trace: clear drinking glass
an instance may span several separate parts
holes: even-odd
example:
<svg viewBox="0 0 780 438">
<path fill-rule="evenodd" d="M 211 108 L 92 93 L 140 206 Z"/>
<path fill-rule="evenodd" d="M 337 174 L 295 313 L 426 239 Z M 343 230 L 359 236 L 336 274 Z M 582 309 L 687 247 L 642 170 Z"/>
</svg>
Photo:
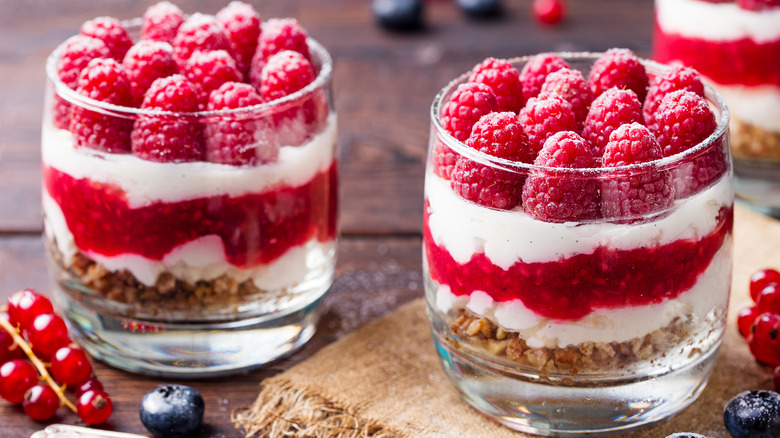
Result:
<svg viewBox="0 0 780 438">
<path fill-rule="evenodd" d="M 712 2 L 701 0 L 655 0 L 655 23 L 653 47 L 654 59 L 664 63 L 677 62 L 693 67 L 710 80 L 729 106 L 732 155 L 734 159 L 735 189 L 737 197 L 743 199 L 761 211 L 780 217 L 780 7 L 774 6 L 758 7 L 754 10 L 746 9 L 734 2 Z"/>
<path fill-rule="evenodd" d="M 499 159 L 467 147 L 446 132 L 440 119 L 443 104 L 468 77 L 468 73 L 447 85 L 433 100 L 431 133 L 426 170 L 423 239 L 425 292 L 434 341 L 445 372 L 465 401 L 487 416 L 511 428 L 540 435 L 576 436 L 623 431 L 668 417 L 693 402 L 704 387 L 712 369 L 725 326 L 731 277 L 733 194 L 728 135 L 728 112 L 721 98 L 709 87 L 705 96 L 718 121 L 716 130 L 706 141 L 678 155 L 638 165 L 591 169 L 553 169 Z M 659 176 L 671 180 L 674 200 L 667 207 L 646 215 L 623 216 L 604 214 L 599 218 L 573 222 L 547 222 L 531 218 L 520 205 L 511 210 L 498 210 L 467 201 L 453 191 L 449 181 L 434 170 L 437 154 L 455 154 L 458 160 L 473 160 L 495 172 L 506 172 L 520 181 L 532 178 L 564 181 L 577 187 L 593 187 L 604 203 L 611 189 L 632 180 Z M 568 64 L 586 75 L 597 54 L 559 54 Z M 651 76 L 665 67 L 649 61 L 645 65 Z M 510 61 L 520 70 L 528 57 Z"/>
<path fill-rule="evenodd" d="M 232 372 L 261 365 L 301 347 L 314 333 L 321 298 L 333 282 L 337 236 L 338 175 L 336 118 L 331 91 L 332 60 L 322 45 L 310 39 L 309 46 L 318 77 L 304 89 L 276 101 L 241 109 L 191 113 L 175 113 L 114 106 L 81 96 L 58 79 L 56 68 L 62 46 L 49 56 L 42 135 L 43 199 L 46 244 L 56 284 L 55 301 L 66 316 L 79 343 L 93 355 L 119 368 L 150 374 L 200 376 Z M 99 122 L 132 124 L 156 119 L 162 125 L 190 128 L 206 134 L 225 126 L 242 130 L 250 148 L 257 148 L 259 164 L 237 166 L 203 161 L 166 163 L 146 161 L 130 153 L 106 153 L 76 144 L 68 124 L 56 120 L 66 106 L 93 115 Z M 313 119 L 294 117 L 299 114 L 315 115 Z"/>
</svg>

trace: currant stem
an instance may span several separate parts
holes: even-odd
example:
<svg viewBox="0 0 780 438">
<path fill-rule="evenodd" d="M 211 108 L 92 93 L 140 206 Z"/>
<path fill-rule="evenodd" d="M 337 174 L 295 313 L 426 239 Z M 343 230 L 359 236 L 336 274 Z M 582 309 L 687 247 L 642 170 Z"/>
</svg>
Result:
<svg viewBox="0 0 780 438">
<path fill-rule="evenodd" d="M 14 327 L 4 318 L 0 318 L 0 325 L 11 335 L 14 340 L 16 345 L 20 347 L 25 353 L 36 368 L 39 374 L 54 391 L 60 400 L 61 404 L 66 406 L 75 413 L 77 413 L 77 409 L 75 405 L 67 399 L 62 389 L 53 379 L 48 372 L 44 363 L 37 357 L 28 344 Z"/>
</svg>

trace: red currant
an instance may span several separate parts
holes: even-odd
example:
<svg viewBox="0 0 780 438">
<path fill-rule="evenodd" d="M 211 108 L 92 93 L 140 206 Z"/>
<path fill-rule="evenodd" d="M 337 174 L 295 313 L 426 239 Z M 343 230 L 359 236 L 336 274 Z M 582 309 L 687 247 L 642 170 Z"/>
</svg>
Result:
<svg viewBox="0 0 780 438">
<path fill-rule="evenodd" d="M 25 289 L 14 293 L 8 298 L 8 319 L 10 323 L 24 329 L 37 315 L 53 312 L 53 307 L 49 299 L 31 289 Z"/>
<path fill-rule="evenodd" d="M 749 286 L 751 298 L 755 301 L 757 301 L 758 294 L 764 289 L 764 287 L 770 283 L 776 282 L 780 283 L 780 272 L 773 269 L 763 269 L 755 272 L 750 279 L 750 286 Z"/>
<path fill-rule="evenodd" d="M 751 329 L 751 333 L 748 338 L 749 348 L 755 359 L 762 363 L 769 365 L 780 365 L 780 315 L 767 312 L 759 315 L 755 321 Z"/>
<path fill-rule="evenodd" d="M 50 386 L 43 384 L 38 384 L 31 387 L 25 394 L 22 406 L 26 414 L 35 421 L 44 421 L 49 419 L 54 416 L 60 405 L 59 399 L 56 393 Z"/>
<path fill-rule="evenodd" d="M 7 331 L 0 329 L 0 364 L 1 364 L 11 359 L 19 359 L 24 357 L 24 353 L 19 347 L 15 345 L 13 338 Z"/>
<path fill-rule="evenodd" d="M 14 359 L 4 363 L 0 368 L 0 397 L 12 403 L 19 403 L 23 401 L 27 390 L 33 386 L 38 382 L 38 375 L 33 365 L 28 362 L 18 359 Z"/>
<path fill-rule="evenodd" d="M 26 336 L 34 351 L 46 358 L 50 358 L 55 351 L 61 347 L 66 345 L 70 342 L 66 325 L 60 316 L 50 313 L 38 315 L 34 318 L 26 330 Z"/>
<path fill-rule="evenodd" d="M 769 312 L 776 313 L 780 313 L 780 283 L 768 283 L 761 291 L 758 295 L 756 301 L 759 313 Z"/>
<path fill-rule="evenodd" d="M 103 423 L 110 417 L 113 409 L 113 405 L 107 393 L 90 389 L 86 391 L 79 396 L 76 404 L 77 408 L 77 413 L 80 419 L 86 423 L 91 425 L 95 425 Z"/>
<path fill-rule="evenodd" d="M 748 338 L 750 334 L 751 327 L 756 319 L 760 313 L 757 307 L 753 306 L 754 307 L 748 307 L 741 309 L 738 315 L 737 320 L 737 325 L 740 333 L 744 338 Z"/>
<path fill-rule="evenodd" d="M 62 384 L 69 385 L 76 385 L 84 382 L 89 379 L 92 373 L 92 367 L 85 352 L 81 349 L 69 346 L 65 346 L 56 350 L 51 360 L 50 370 L 55 379 Z"/>
<path fill-rule="evenodd" d="M 89 379 L 78 386 L 75 390 L 76 397 L 78 397 L 85 392 L 89 390 L 94 390 L 97 392 L 104 392 L 104 388 L 101 382 L 97 378 L 93 377 L 94 378 Z"/>
<path fill-rule="evenodd" d="M 562 0 L 534 0 L 532 7 L 534 15 L 539 22 L 546 25 L 554 25 L 558 23 L 563 19 L 565 12 L 565 6 Z"/>
</svg>

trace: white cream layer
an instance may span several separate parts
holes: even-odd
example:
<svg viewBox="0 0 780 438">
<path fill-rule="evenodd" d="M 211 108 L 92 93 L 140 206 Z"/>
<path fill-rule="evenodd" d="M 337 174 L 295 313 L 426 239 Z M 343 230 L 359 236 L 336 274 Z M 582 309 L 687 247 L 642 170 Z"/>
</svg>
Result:
<svg viewBox="0 0 780 438">
<path fill-rule="evenodd" d="M 483 253 L 494 264 L 506 270 L 518 260 L 528 263 L 553 261 L 579 254 L 590 254 L 599 246 L 623 250 L 661 245 L 680 239 L 698 239 L 711 233 L 718 224 L 717 218 L 720 208 L 733 205 L 733 187 L 730 179 L 724 177 L 715 185 L 673 207 L 673 211 L 664 217 L 649 223 L 633 224 L 596 223 L 589 224 L 565 223 L 552 223 L 535 220 L 523 212 L 521 207 L 508 211 L 490 209 L 464 199 L 454 193 L 447 181 L 427 171 L 425 192 L 429 205 L 429 228 L 435 243 L 447 250 L 458 263 L 466 263 L 476 254 Z"/>
<path fill-rule="evenodd" d="M 769 85 L 754 86 L 728 85 L 717 84 L 717 88 L 726 101 L 732 116 L 770 132 L 780 133 L 780 87 Z M 780 21 L 776 24 L 780 27 Z"/>
<path fill-rule="evenodd" d="M 166 271 L 172 273 L 175 277 L 193 284 L 198 281 L 211 281 L 225 274 L 239 282 L 250 280 L 261 290 L 277 290 L 293 286 L 301 282 L 309 272 L 320 270 L 331 260 L 335 253 L 335 241 L 321 242 L 314 238 L 303 245 L 290 248 L 285 254 L 268 264 L 246 269 L 239 269 L 227 261 L 222 241 L 217 235 L 205 236 L 176 247 L 160 261 L 152 260 L 139 255 L 129 254 L 109 257 L 87 252 L 88 256 L 111 271 L 119 271 L 125 269 L 132 273 L 137 280 L 148 286 L 153 286 L 159 275 Z M 45 232 L 49 239 L 56 239 L 58 249 L 67 265 L 78 250 L 61 210 L 57 204 L 45 191 L 43 197 L 43 208 L 45 216 Z"/>
<path fill-rule="evenodd" d="M 760 44 L 780 40 L 780 8 L 761 11 L 750 11 L 739 8 L 735 2 L 719 3 L 712 3 L 699 0 L 655 0 L 656 17 L 659 25 L 664 33 L 715 41 L 730 41 L 748 38 Z"/>
<path fill-rule="evenodd" d="M 587 342 L 601 343 L 622 342 L 648 334 L 667 326 L 676 318 L 691 319 L 694 324 L 704 320 L 710 312 L 715 309 L 725 312 L 731 283 L 731 262 L 732 242 L 729 236 L 693 287 L 676 298 L 661 303 L 612 309 L 598 309 L 578 321 L 557 321 L 542 317 L 530 310 L 518 299 L 507 302 L 494 302 L 484 291 L 475 291 L 468 296 L 455 296 L 446 285 L 440 286 L 436 293 L 436 306 L 442 313 L 466 308 L 472 313 L 487 318 L 507 331 L 518 333 L 531 348 L 562 348 Z"/>
<path fill-rule="evenodd" d="M 327 120 L 325 128 L 308 142 L 298 147 L 284 146 L 280 148 L 278 161 L 257 166 L 246 166 L 242 167 L 204 162 L 180 163 L 160 163 L 142 160 L 130 154 L 109 154 L 85 148 L 76 148 L 72 134 L 66 130 L 61 130 L 45 122 L 42 131 L 42 160 L 44 165 L 52 167 L 77 179 L 88 178 L 97 182 L 116 184 L 125 192 L 130 208 L 138 208 L 157 202 L 173 202 L 203 197 L 226 195 L 237 197 L 249 193 L 259 193 L 285 186 L 299 186 L 309 181 L 319 172 L 327 170 L 333 162 L 337 138 L 336 115 L 330 114 Z"/>
</svg>

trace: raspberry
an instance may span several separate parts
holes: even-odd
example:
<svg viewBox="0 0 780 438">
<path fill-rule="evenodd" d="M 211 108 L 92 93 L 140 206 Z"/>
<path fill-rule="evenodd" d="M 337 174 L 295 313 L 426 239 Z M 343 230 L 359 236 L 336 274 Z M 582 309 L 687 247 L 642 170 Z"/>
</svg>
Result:
<svg viewBox="0 0 780 438">
<path fill-rule="evenodd" d="M 211 92 L 227 82 L 241 82 L 242 76 L 238 70 L 235 62 L 228 52 L 221 50 L 215 50 L 205 52 L 197 51 L 192 54 L 185 64 L 182 72 L 187 78 L 192 83 L 199 86 L 201 90 L 207 97 Z"/>
<path fill-rule="evenodd" d="M 77 147 L 86 147 L 112 153 L 128 152 L 130 148 L 129 138 L 132 127 L 132 120 L 108 115 L 93 111 L 82 106 L 73 106 L 69 130 L 73 133 Z M 120 106 L 132 106 L 132 96 L 130 82 L 122 66 L 112 59 L 108 58 L 98 58 L 90 61 L 79 77 L 77 92 L 92 99 Z"/>
<path fill-rule="evenodd" d="M 203 148 L 202 129 L 200 123 L 193 118 L 158 115 L 142 115 L 135 123 L 132 133 L 132 151 L 134 155 L 146 160 L 160 162 L 200 161 L 204 154 Z M 200 95 L 196 86 L 188 81 L 183 75 L 176 74 L 155 80 L 147 92 L 142 105 L 142 109 L 178 112 L 194 112 L 200 108 Z"/>
<path fill-rule="evenodd" d="M 537 97 L 547 76 L 551 73 L 558 70 L 569 67 L 568 64 L 553 53 L 543 53 L 532 56 L 521 70 L 520 79 L 523 89 L 523 96 L 526 101 L 533 97 Z"/>
<path fill-rule="evenodd" d="M 641 105 L 634 91 L 612 88 L 603 93 L 593 101 L 586 118 L 583 130 L 583 136 L 590 144 L 596 156 L 601 157 L 613 131 L 620 126 L 634 122 L 641 123 L 642 119 L 641 112 Z"/>
<path fill-rule="evenodd" d="M 576 128 L 576 121 L 572 110 L 572 106 L 562 98 L 556 94 L 552 94 L 541 98 L 530 98 L 520 113 L 519 118 L 528 137 L 532 148 L 537 152 L 541 150 L 544 145 L 546 140 L 554 134 L 563 131 L 574 131 Z"/>
<path fill-rule="evenodd" d="M 102 40 L 82 35 L 78 35 L 70 38 L 65 42 L 64 48 L 57 66 L 57 73 L 60 80 L 68 87 L 72 89 L 76 89 L 78 85 L 78 80 L 80 72 L 85 69 L 87 65 L 92 59 L 99 58 L 106 58 L 110 57 L 110 51 Z M 71 104 L 58 96 L 56 96 L 54 106 L 54 113 L 53 117 L 55 126 L 61 129 L 67 129 L 70 122 L 70 118 Z"/>
<path fill-rule="evenodd" d="M 678 90 L 664 97 L 659 105 L 656 113 L 657 129 L 656 134 L 659 143 L 663 149 L 664 156 L 670 156 L 684 151 L 700 143 L 712 134 L 716 127 L 715 117 L 704 99 L 696 93 L 684 90 Z"/>
<path fill-rule="evenodd" d="M 238 1 L 233 1 L 216 14 L 216 20 L 222 26 L 230 44 L 232 54 L 235 60 L 238 70 L 244 75 L 248 74 L 252 58 L 257 49 L 258 41 L 261 31 L 261 21 L 260 16 L 252 5 Z"/>
<path fill-rule="evenodd" d="M 184 70 L 186 62 L 195 51 L 230 50 L 230 44 L 221 26 L 216 20 L 214 16 L 207 15 L 199 13 L 195 13 L 188 18 L 179 28 L 172 44 L 174 48 L 174 58 L 180 70 Z"/>
<path fill-rule="evenodd" d="M 620 219 L 640 218 L 645 215 L 662 211 L 672 205 L 673 197 L 671 176 L 670 172 L 653 169 L 636 169 L 628 172 L 629 176 L 614 176 L 602 183 L 602 212 L 604 217 Z M 616 167 L 648 162 L 662 158 L 661 149 L 651 132 L 641 124 L 635 122 L 622 125 L 613 131 L 604 151 L 603 167 Z"/>
<path fill-rule="evenodd" d="M 205 129 L 206 160 L 211 162 L 234 165 L 252 165 L 275 161 L 278 156 L 278 146 L 269 141 L 263 141 L 261 134 L 268 131 L 265 120 L 249 117 L 239 120 L 240 114 L 226 116 L 224 119 L 216 118 L 212 121 L 207 122 Z M 211 93 L 208 103 L 208 111 L 242 108 L 262 104 L 262 98 L 251 85 L 237 82 L 227 82 Z"/>
<path fill-rule="evenodd" d="M 84 22 L 81 28 L 81 34 L 87 36 L 100 39 L 105 43 L 111 53 L 110 57 L 121 63 L 126 53 L 133 44 L 132 40 L 120 21 L 111 17 L 97 17 L 97 18 Z"/>
<path fill-rule="evenodd" d="M 130 81 L 134 106 L 140 106 L 143 100 L 146 91 L 156 79 L 169 76 L 177 72 L 177 67 L 173 57 L 173 49 L 170 43 L 151 40 L 141 40 L 128 51 L 123 61 L 123 65 Z"/>
<path fill-rule="evenodd" d="M 737 0 L 738 6 L 743 9 L 753 11 L 760 11 L 780 7 L 780 0 Z"/>
<path fill-rule="evenodd" d="M 475 123 L 483 116 L 493 111 L 497 105 L 497 99 L 491 88 L 481 83 L 467 82 L 458 87 L 441 110 L 441 122 L 444 129 L 459 141 L 464 141 L 468 138 Z M 450 178 L 453 169 L 457 161 L 458 155 L 438 140 L 433 153 L 433 169 L 435 174 L 446 179 Z"/>
<path fill-rule="evenodd" d="M 621 49 L 615 48 L 607 51 L 596 60 L 590 71 L 588 81 L 595 98 L 612 87 L 632 90 L 638 97 L 641 103 L 645 98 L 649 80 L 644 67 L 634 53 L 628 49 Z"/>
<path fill-rule="evenodd" d="M 299 52 L 285 50 L 271 56 L 262 72 L 260 94 L 264 101 L 268 102 L 285 97 L 302 89 L 311 83 L 317 76 L 310 62 Z M 301 144 L 317 127 L 327 114 L 327 104 L 321 92 L 317 91 L 302 101 L 298 101 L 295 106 L 274 115 L 274 121 L 280 136 L 279 141 L 284 144 L 293 145 Z"/>
<path fill-rule="evenodd" d="M 522 199 L 526 213 L 538 220 L 549 222 L 562 222 L 592 219 L 598 217 L 598 185 L 594 178 L 578 178 L 548 169 L 534 169 L 523 186 Z M 593 168 L 597 163 L 587 142 L 574 132 L 565 131 L 556 133 L 547 140 L 533 163 L 537 166 L 572 169 Z"/>
<path fill-rule="evenodd" d="M 579 71 L 565 68 L 549 74 L 543 83 L 540 94 L 542 93 L 549 94 L 554 93 L 559 95 L 571 105 L 577 124 L 578 131 L 582 130 L 590 106 L 593 100 L 593 96 L 587 82 L 583 76 Z"/>
<path fill-rule="evenodd" d="M 691 68 L 678 65 L 673 66 L 654 78 L 648 90 L 643 107 L 643 115 L 645 124 L 651 132 L 657 133 L 657 127 L 655 118 L 655 114 L 663 98 L 667 95 L 678 90 L 686 90 L 691 91 L 704 98 L 704 87 L 698 72 Z"/>
<path fill-rule="evenodd" d="M 184 16 L 182 10 L 177 6 L 167 1 L 162 1 L 147 8 L 143 16 L 141 32 L 141 38 L 147 40 L 153 40 L 172 43 L 180 26 L 184 21 Z"/>
<path fill-rule="evenodd" d="M 256 52 L 251 61 L 249 77 L 250 83 L 254 86 L 259 89 L 262 81 L 262 70 L 272 55 L 285 50 L 291 50 L 302 54 L 307 60 L 311 59 L 307 41 L 307 32 L 298 24 L 297 20 L 290 18 L 283 19 L 270 19 L 263 24 Z"/>
<path fill-rule="evenodd" d="M 533 163 L 536 153 L 531 147 L 527 136 L 523 130 L 517 115 L 512 112 L 493 112 L 481 117 L 473 127 L 470 135 L 466 142 L 466 146 L 492 156 L 518 162 Z"/>
<path fill-rule="evenodd" d="M 519 79 L 519 72 L 508 61 L 494 58 L 488 58 L 481 63 L 474 67 L 469 78 L 469 82 L 475 82 L 484 84 L 490 87 L 496 96 L 497 102 L 496 111 L 510 111 L 518 114 L 523 105 L 522 85 Z"/>
</svg>

